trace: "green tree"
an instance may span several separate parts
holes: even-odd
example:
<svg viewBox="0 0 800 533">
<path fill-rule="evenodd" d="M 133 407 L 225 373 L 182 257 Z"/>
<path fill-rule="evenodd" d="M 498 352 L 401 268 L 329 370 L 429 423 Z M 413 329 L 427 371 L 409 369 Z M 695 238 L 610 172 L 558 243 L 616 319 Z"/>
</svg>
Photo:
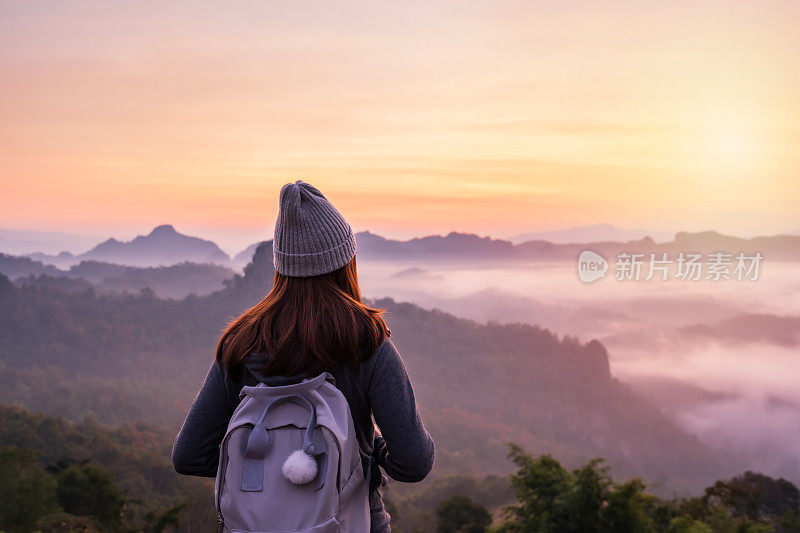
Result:
<svg viewBox="0 0 800 533">
<path fill-rule="evenodd" d="M 517 492 L 518 505 L 505 507 L 510 519 L 499 529 L 504 532 L 537 533 L 647 533 L 657 531 L 652 517 L 656 514 L 658 499 L 645 493 L 645 485 L 641 479 L 635 478 L 620 484 L 613 482 L 602 459 L 592 459 L 585 465 L 571 472 L 563 468 L 559 462 L 549 455 L 543 455 L 535 459 L 524 453 L 519 446 L 512 444 L 509 455 L 519 469 L 512 477 L 512 484 Z"/>
<path fill-rule="evenodd" d="M 776 533 L 788 533 L 800 531 L 800 516 L 798 515 L 798 511 L 787 510 L 779 516 L 776 522 Z"/>
<path fill-rule="evenodd" d="M 612 482 L 607 473 L 608 467 L 602 467 L 602 459 L 594 458 L 582 467 L 574 471 L 571 477 L 570 490 L 568 490 L 564 499 L 562 508 L 558 515 L 564 517 L 566 521 L 561 527 L 560 531 L 573 531 L 577 533 L 582 532 L 599 531 L 602 522 L 601 513 L 609 498 L 609 488 Z"/>
<path fill-rule="evenodd" d="M 163 533 L 169 526 L 179 527 L 181 523 L 181 514 L 188 504 L 183 503 L 176 506 L 171 507 L 163 512 L 151 511 L 146 516 L 147 520 L 151 523 L 150 530 L 153 533 Z"/>
<path fill-rule="evenodd" d="M 759 473 L 748 471 L 729 480 L 721 480 L 706 489 L 704 497 L 709 505 L 721 505 L 729 509 L 734 517 L 744 517 L 754 521 L 766 516 L 779 516 L 788 511 L 797 512 L 800 507 L 800 490 L 790 482 L 782 478 L 777 480 Z"/>
<path fill-rule="evenodd" d="M 512 475 L 511 482 L 515 490 L 519 504 L 505 507 L 507 513 L 512 519 L 503 526 L 506 531 L 533 531 L 540 532 L 559 531 L 558 527 L 563 525 L 565 520 L 570 517 L 560 515 L 563 502 L 571 486 L 572 481 L 570 473 L 556 460 L 549 455 L 543 455 L 536 459 L 526 454 L 517 444 L 511 444 L 509 456 L 518 468 L 517 472 Z"/>
<path fill-rule="evenodd" d="M 492 521 L 491 515 L 487 509 L 481 505 L 462 495 L 455 495 L 440 504 L 437 508 L 438 523 L 437 528 L 437 533 L 484 533 Z"/>
<path fill-rule="evenodd" d="M 658 499 L 654 496 L 645 493 L 646 485 L 641 479 L 635 478 L 620 484 L 614 484 L 612 489 L 606 495 L 606 504 L 601 511 L 602 529 L 606 531 L 640 533 L 655 531 L 654 519 L 656 515 Z"/>
<path fill-rule="evenodd" d="M 690 516 L 682 516 L 672 519 L 665 533 L 714 533 L 711 527 L 700 521 L 692 519 Z"/>
<path fill-rule="evenodd" d="M 42 468 L 34 451 L 26 448 L 19 448 L 15 446 L 5 446 L 0 451 L 0 530 L 11 532 L 28 532 L 33 530 L 36 523 L 40 518 L 59 510 L 56 498 L 56 482 L 50 474 Z"/>
<path fill-rule="evenodd" d="M 122 513 L 125 502 L 123 494 L 115 482 L 112 474 L 102 467 L 91 464 L 73 464 L 59 472 L 57 478 L 58 482 L 57 493 L 59 502 L 65 511 L 73 515 L 94 517 L 99 523 L 113 530 L 120 529 L 122 524 Z"/>
</svg>

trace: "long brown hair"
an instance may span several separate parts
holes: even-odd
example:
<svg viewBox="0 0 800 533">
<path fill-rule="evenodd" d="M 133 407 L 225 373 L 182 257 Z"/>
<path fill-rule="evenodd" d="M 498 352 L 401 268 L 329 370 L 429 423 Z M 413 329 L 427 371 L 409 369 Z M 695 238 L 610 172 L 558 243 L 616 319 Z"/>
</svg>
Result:
<svg viewBox="0 0 800 533">
<path fill-rule="evenodd" d="M 381 316 L 383 310 L 371 308 L 363 304 L 358 283 L 355 256 L 348 264 L 331 273 L 310 277 L 291 277 L 275 272 L 274 283 L 270 293 L 259 303 L 249 309 L 230 323 L 218 341 L 215 357 L 230 371 L 237 369 L 245 356 L 252 352 L 269 354 L 266 367 L 262 370 L 265 374 L 290 376 L 303 372 L 322 372 L 341 359 L 346 358 L 353 368 L 372 355 L 375 350 L 391 333 Z"/>
</svg>

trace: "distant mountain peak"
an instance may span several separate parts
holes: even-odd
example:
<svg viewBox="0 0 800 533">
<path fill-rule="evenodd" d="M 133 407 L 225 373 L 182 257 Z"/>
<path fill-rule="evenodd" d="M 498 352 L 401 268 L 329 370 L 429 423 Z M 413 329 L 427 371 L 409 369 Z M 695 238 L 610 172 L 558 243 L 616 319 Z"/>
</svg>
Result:
<svg viewBox="0 0 800 533">
<path fill-rule="evenodd" d="M 490 236 L 481 236 L 477 234 L 473 233 L 464 232 L 458 231 L 452 231 L 444 238 L 455 239 L 459 239 L 475 241 L 491 241 L 500 242 L 505 241 L 502 239 L 497 239 Z"/>
<path fill-rule="evenodd" d="M 178 233 L 172 224 L 163 224 L 156 227 L 147 235 L 140 235 L 127 242 L 123 242 L 110 238 L 77 258 L 82 259 L 134 266 L 166 266 L 185 262 L 226 264 L 231 260 L 216 244 L 211 241 Z"/>
<path fill-rule="evenodd" d="M 176 234 L 178 233 L 175 229 L 173 225 L 169 224 L 163 224 L 156 227 L 151 231 L 150 235 L 161 235 Z"/>
<path fill-rule="evenodd" d="M 713 230 L 705 230 L 707 231 L 693 232 L 681 231 L 676 233 L 675 238 L 676 241 L 689 238 L 732 238 Z"/>
<path fill-rule="evenodd" d="M 455 238 L 464 237 L 472 239 L 479 239 L 480 237 L 479 236 L 475 234 L 457 231 L 452 231 L 447 234 L 445 238 Z"/>
</svg>

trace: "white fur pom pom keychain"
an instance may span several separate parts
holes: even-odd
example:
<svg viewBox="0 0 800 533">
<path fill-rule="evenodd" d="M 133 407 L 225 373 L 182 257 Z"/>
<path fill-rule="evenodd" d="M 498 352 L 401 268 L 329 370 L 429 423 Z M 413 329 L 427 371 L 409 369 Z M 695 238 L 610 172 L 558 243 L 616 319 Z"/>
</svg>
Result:
<svg viewBox="0 0 800 533">
<path fill-rule="evenodd" d="M 317 461 L 302 449 L 298 449 L 291 453 L 282 465 L 282 472 L 285 478 L 292 483 L 299 485 L 308 483 L 316 477 L 317 473 Z"/>
</svg>

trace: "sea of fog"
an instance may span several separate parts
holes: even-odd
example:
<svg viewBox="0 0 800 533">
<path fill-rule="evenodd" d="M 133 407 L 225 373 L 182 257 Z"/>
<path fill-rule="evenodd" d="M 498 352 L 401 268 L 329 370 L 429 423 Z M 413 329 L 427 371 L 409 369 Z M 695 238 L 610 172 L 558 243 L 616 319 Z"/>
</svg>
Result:
<svg viewBox="0 0 800 533">
<path fill-rule="evenodd" d="M 618 281 L 610 268 L 605 278 L 588 285 L 579 280 L 575 263 L 535 263 L 531 264 L 360 262 L 359 273 L 365 295 L 369 298 L 388 296 L 480 321 L 521 322 L 540 325 L 558 333 L 578 336 L 581 340 L 600 339 L 608 348 L 612 373 L 679 421 L 689 431 L 709 444 L 731 448 L 749 457 L 754 470 L 800 482 L 800 340 L 777 342 L 770 339 L 745 340 L 734 336 L 687 335 L 685 326 L 712 325 L 749 313 L 800 317 L 800 278 L 796 264 L 763 261 L 757 280 L 694 281 L 675 279 L 632 280 Z"/>
</svg>

